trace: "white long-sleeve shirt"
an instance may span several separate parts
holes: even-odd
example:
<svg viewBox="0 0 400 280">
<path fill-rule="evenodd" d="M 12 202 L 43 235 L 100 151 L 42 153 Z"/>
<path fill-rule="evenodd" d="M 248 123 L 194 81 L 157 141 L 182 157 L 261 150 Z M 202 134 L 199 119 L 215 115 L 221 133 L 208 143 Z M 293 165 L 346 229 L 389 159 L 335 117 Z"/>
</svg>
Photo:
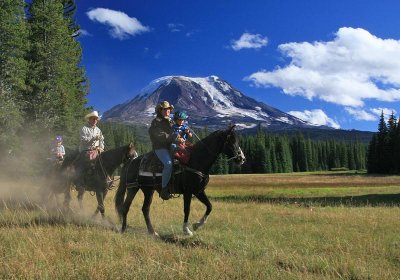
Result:
<svg viewBox="0 0 400 280">
<path fill-rule="evenodd" d="M 82 151 L 94 149 L 98 147 L 99 148 L 103 150 L 104 150 L 104 139 L 103 135 L 101 131 L 97 126 L 93 127 L 91 127 L 87 125 L 83 127 L 82 128 L 80 132 L 80 142 L 79 151 Z M 97 140 L 97 136 L 99 136 L 98 138 Z"/>
</svg>

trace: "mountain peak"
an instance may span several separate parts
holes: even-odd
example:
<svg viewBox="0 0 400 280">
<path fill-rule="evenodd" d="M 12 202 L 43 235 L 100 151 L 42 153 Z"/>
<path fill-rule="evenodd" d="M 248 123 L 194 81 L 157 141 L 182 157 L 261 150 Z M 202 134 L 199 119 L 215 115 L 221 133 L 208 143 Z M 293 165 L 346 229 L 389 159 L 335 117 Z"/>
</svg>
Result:
<svg viewBox="0 0 400 280">
<path fill-rule="evenodd" d="M 233 87 L 227 82 L 215 75 L 204 77 L 168 76 L 161 77 L 152 81 L 136 95 L 133 99 L 122 104 L 117 105 L 104 113 L 103 119 L 111 121 L 120 121 L 135 124 L 149 124 L 154 117 L 154 108 L 161 100 L 167 100 L 174 105 L 176 110 L 186 110 L 190 117 L 190 122 L 194 125 L 218 129 L 225 128 L 227 124 L 234 123 L 243 128 L 250 128 L 260 125 L 264 127 L 275 128 L 281 128 L 289 126 L 312 126 L 312 125 L 268 105 L 248 97 Z"/>
</svg>

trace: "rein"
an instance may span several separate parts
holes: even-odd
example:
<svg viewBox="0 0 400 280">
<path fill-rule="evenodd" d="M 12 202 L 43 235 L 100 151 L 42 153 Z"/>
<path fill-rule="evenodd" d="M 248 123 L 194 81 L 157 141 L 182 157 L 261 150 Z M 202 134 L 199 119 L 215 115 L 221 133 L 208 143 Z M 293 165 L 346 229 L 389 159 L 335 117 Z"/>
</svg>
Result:
<svg viewBox="0 0 400 280">
<path fill-rule="evenodd" d="M 107 189 L 110 190 L 114 188 L 114 185 L 110 183 L 114 183 L 112 182 L 116 181 L 120 179 L 111 179 L 107 173 L 103 165 L 103 162 L 101 158 L 101 153 L 98 157 L 98 159 L 101 169 L 103 173 L 103 175 L 106 179 L 107 185 Z"/>
<path fill-rule="evenodd" d="M 111 179 L 109 175 L 107 173 L 104 167 L 102 158 L 101 153 L 98 157 L 98 159 L 103 175 L 106 178 L 107 186 L 108 184 L 107 189 L 109 190 L 113 189 L 115 187 L 113 183 L 116 181 L 120 180 L 120 178 L 115 179 Z M 122 161 L 121 165 L 125 164 L 124 163 L 128 158 L 126 155 L 124 155 Z M 137 157 L 137 153 L 135 150 L 135 153 L 134 158 Z"/>
<path fill-rule="evenodd" d="M 185 166 L 183 169 L 184 171 L 188 171 L 192 173 L 196 174 L 201 177 L 204 178 L 209 175 L 202 173 L 202 172 L 192 168 L 188 167 Z"/>
</svg>

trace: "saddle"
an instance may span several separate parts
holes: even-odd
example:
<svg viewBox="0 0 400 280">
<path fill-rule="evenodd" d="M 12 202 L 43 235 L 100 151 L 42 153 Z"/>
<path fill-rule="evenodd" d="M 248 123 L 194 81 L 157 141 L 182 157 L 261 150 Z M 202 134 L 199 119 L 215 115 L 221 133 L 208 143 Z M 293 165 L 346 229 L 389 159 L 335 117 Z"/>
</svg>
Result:
<svg viewBox="0 0 400 280">
<path fill-rule="evenodd" d="M 139 167 L 139 175 L 142 176 L 148 176 L 155 177 L 162 176 L 163 165 L 162 163 L 154 152 L 150 152 L 145 154 L 144 154 Z M 178 173 L 182 171 L 182 168 L 181 168 L 178 160 L 174 160 L 173 163 L 173 174 Z"/>
</svg>

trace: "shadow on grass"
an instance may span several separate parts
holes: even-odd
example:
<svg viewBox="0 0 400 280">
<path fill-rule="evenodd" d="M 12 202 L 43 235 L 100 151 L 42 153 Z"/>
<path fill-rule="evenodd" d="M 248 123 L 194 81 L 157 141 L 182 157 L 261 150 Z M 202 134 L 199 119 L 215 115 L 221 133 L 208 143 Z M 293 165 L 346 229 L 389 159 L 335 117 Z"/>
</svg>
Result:
<svg viewBox="0 0 400 280">
<path fill-rule="evenodd" d="M 184 248 L 196 248 L 213 249 L 217 249 L 215 245 L 209 244 L 207 243 L 195 236 L 189 237 L 184 237 L 173 234 L 167 234 L 165 235 L 160 235 L 160 239 L 166 243 L 174 244 L 180 246 Z"/>
<path fill-rule="evenodd" d="M 307 206 L 345 206 L 352 207 L 375 206 L 400 206 L 400 194 L 369 194 L 367 195 L 354 196 L 322 197 L 301 197 L 297 198 L 281 197 L 277 197 L 255 196 L 233 196 L 211 197 L 212 200 L 217 201 L 241 203 L 253 202 L 260 203 L 283 204 L 291 204 Z"/>
<path fill-rule="evenodd" d="M 362 172 L 353 172 L 345 173 L 347 172 L 342 173 L 338 172 L 340 173 L 320 173 L 322 174 L 317 173 L 310 175 L 313 176 L 320 176 L 345 177 L 352 177 L 356 176 L 360 177 L 367 177 L 365 178 L 372 177 L 389 177 L 398 176 L 398 174 L 377 174 Z"/>
<path fill-rule="evenodd" d="M 72 226 L 84 228 L 99 228 L 115 230 L 116 225 L 107 219 L 96 218 L 92 216 L 86 216 L 78 215 L 69 211 L 59 211 L 59 214 L 42 214 L 36 217 L 26 218 L 28 217 L 21 217 L 15 216 L 5 220 L 0 220 L 0 228 L 6 228 L 4 227 L 12 228 L 16 227 L 25 228 L 41 226 L 46 226 L 65 227 Z"/>
</svg>

